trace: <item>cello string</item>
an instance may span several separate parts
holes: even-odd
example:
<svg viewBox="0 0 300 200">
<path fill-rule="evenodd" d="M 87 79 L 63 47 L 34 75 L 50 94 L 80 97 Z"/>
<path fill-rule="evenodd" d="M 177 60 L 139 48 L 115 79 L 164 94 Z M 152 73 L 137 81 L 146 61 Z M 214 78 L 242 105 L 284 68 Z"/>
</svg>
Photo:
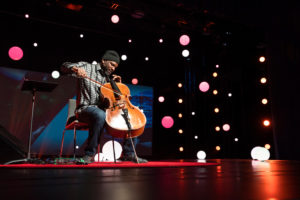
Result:
<svg viewBox="0 0 300 200">
<path fill-rule="evenodd" d="M 104 85 L 97 81 L 86 76 L 82 78 L 85 78 L 97 84 L 106 89 L 111 91 L 116 94 L 122 96 L 122 94 L 110 88 L 104 86 Z"/>
</svg>

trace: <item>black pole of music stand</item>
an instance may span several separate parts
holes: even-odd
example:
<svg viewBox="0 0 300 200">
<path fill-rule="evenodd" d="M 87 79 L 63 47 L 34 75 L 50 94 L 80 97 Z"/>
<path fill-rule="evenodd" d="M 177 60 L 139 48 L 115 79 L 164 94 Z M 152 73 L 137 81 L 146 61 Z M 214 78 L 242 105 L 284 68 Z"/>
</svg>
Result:
<svg viewBox="0 0 300 200">
<path fill-rule="evenodd" d="M 28 142 L 28 147 L 27 158 L 9 161 L 10 162 L 5 163 L 5 165 L 9 164 L 22 162 L 29 163 L 40 163 L 39 159 L 32 159 L 31 156 L 31 146 L 32 132 L 33 120 L 35 104 L 36 94 L 37 91 L 42 92 L 50 92 L 58 85 L 55 83 L 45 82 L 28 80 L 24 80 L 21 90 L 24 91 L 31 91 L 32 93 L 32 106 L 31 113 L 30 128 L 30 132 Z"/>
</svg>

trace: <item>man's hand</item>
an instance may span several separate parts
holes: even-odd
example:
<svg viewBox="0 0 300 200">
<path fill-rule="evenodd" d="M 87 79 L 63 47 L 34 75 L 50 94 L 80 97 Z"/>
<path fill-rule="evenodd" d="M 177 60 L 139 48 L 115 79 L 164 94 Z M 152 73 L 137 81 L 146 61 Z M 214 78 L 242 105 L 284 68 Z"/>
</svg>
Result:
<svg viewBox="0 0 300 200">
<path fill-rule="evenodd" d="M 112 77 L 112 79 L 113 81 L 121 83 L 121 77 L 117 75 L 113 74 Z"/>
<path fill-rule="evenodd" d="M 82 68 L 80 68 L 75 66 L 70 69 L 75 72 L 77 76 L 85 78 L 86 77 L 87 77 L 86 71 Z"/>
</svg>

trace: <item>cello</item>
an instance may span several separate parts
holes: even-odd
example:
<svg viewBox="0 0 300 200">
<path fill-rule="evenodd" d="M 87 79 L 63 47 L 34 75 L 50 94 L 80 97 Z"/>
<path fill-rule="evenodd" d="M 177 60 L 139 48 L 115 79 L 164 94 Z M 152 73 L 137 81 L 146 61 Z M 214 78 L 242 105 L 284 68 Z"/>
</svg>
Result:
<svg viewBox="0 0 300 200">
<path fill-rule="evenodd" d="M 104 84 L 99 83 L 99 82 L 88 77 L 84 77 L 97 84 L 100 85 L 100 90 L 103 96 L 109 100 L 109 106 L 106 110 L 106 129 L 110 135 L 116 138 L 133 138 L 141 135 L 144 131 L 145 126 L 147 121 L 145 116 L 143 112 L 137 107 L 133 105 L 130 101 L 130 90 L 125 84 L 121 83 L 117 83 L 113 80 L 108 77 L 107 78 L 109 82 Z"/>
</svg>

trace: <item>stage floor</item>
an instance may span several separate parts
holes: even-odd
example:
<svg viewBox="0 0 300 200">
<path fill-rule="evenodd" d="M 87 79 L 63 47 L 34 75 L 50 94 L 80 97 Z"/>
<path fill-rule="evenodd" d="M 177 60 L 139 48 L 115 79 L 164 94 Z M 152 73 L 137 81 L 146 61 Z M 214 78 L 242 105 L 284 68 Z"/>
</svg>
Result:
<svg viewBox="0 0 300 200">
<path fill-rule="evenodd" d="M 140 200 L 180 199 L 184 200 L 197 199 L 228 199 L 232 200 L 257 199 L 273 200 L 286 199 L 300 199 L 300 161 L 272 160 L 266 162 L 238 159 L 209 159 L 208 162 L 216 162 L 220 165 L 193 166 L 181 167 L 125 168 L 104 169 L 94 168 L 17 168 L 18 169 L 4 168 L 0 169 L 0 192 L 2 199 L 69 199 Z"/>
</svg>

